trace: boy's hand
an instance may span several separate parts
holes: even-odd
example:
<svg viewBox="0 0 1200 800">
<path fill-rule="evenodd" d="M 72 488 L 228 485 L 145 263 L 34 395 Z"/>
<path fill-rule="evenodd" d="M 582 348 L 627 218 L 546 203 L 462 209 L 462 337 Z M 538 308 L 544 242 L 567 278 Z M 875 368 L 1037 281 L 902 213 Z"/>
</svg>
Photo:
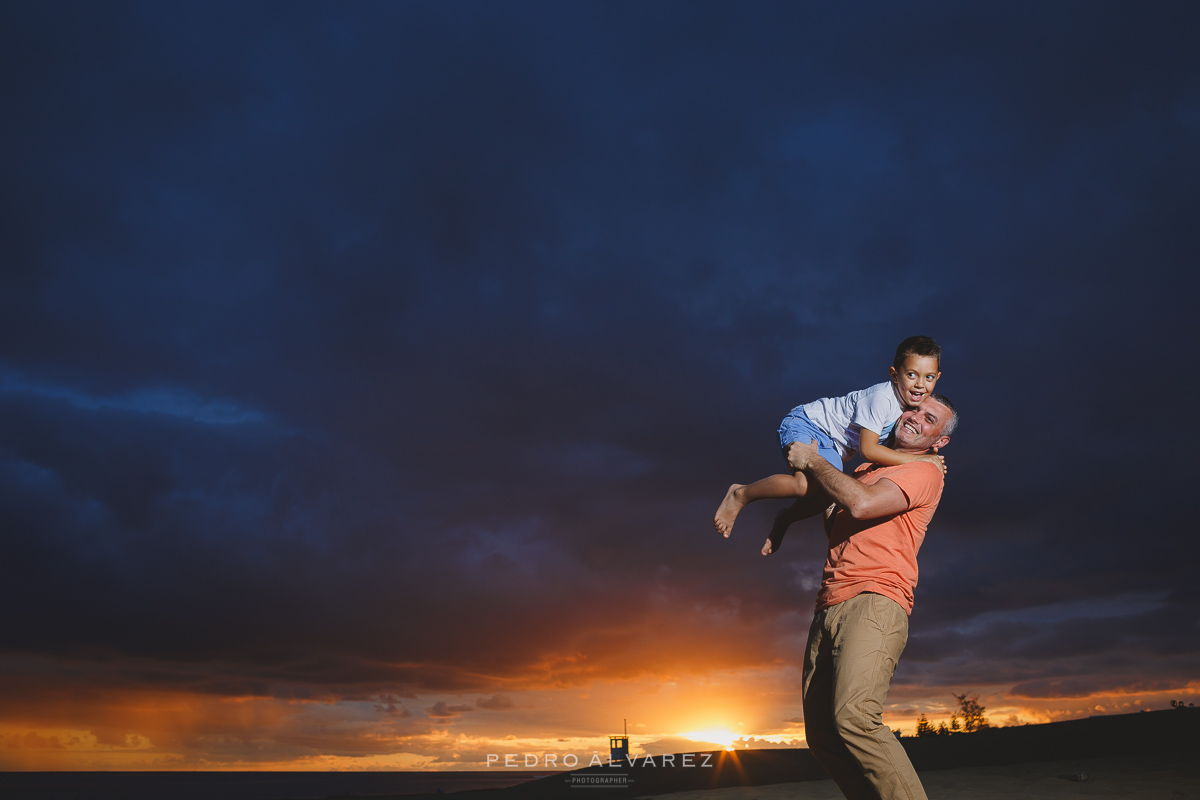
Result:
<svg viewBox="0 0 1200 800">
<path fill-rule="evenodd" d="M 805 443 L 797 441 L 790 444 L 788 450 L 788 461 L 790 466 L 794 469 L 799 470 L 803 470 L 812 463 L 814 459 L 820 458 L 819 450 L 815 441 Z"/>
<path fill-rule="evenodd" d="M 943 456 L 938 455 L 935 453 L 925 454 L 916 457 L 916 461 L 926 461 L 932 463 L 939 468 L 944 475 L 947 470 Z"/>
</svg>

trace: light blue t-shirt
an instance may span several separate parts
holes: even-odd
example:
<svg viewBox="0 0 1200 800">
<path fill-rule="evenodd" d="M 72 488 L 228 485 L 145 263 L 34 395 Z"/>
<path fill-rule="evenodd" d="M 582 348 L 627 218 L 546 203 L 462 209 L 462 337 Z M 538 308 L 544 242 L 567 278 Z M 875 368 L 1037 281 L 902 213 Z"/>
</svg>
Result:
<svg viewBox="0 0 1200 800">
<path fill-rule="evenodd" d="M 860 449 L 861 429 L 879 432 L 881 442 L 889 435 L 904 409 L 893 382 L 886 381 L 865 389 L 853 392 L 843 397 L 823 398 L 801 406 L 804 412 L 812 422 L 829 435 L 842 458 L 847 460 Z"/>
</svg>

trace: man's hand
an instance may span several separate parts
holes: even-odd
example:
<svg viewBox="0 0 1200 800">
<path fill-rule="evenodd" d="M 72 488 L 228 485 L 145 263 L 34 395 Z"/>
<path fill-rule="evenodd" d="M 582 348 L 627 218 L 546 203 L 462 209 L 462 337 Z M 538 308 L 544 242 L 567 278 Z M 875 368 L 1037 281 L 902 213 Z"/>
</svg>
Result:
<svg viewBox="0 0 1200 800">
<path fill-rule="evenodd" d="M 821 459 L 816 441 L 812 441 L 805 443 L 797 441 L 790 444 L 788 450 L 788 460 L 789 464 L 793 469 L 802 471 L 812 464 L 815 459 Z"/>
</svg>

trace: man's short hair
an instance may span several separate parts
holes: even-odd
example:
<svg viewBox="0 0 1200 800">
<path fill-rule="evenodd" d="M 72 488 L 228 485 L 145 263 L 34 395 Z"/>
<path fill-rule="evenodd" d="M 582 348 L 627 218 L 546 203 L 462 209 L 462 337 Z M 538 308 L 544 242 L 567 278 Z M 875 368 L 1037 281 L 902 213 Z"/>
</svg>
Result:
<svg viewBox="0 0 1200 800">
<path fill-rule="evenodd" d="M 933 338 L 928 336 L 911 336 L 902 341 L 896 350 L 893 365 L 898 372 L 902 369 L 907 358 L 911 356 L 928 357 L 936 358 L 938 362 L 938 367 L 940 371 L 941 348 Z"/>
<path fill-rule="evenodd" d="M 945 423 L 942 428 L 941 435 L 946 436 L 950 436 L 957 426 L 959 417 L 956 409 L 952 402 L 945 396 L 939 393 L 934 392 L 928 397 L 944 406 L 950 411 L 950 417 Z"/>
</svg>

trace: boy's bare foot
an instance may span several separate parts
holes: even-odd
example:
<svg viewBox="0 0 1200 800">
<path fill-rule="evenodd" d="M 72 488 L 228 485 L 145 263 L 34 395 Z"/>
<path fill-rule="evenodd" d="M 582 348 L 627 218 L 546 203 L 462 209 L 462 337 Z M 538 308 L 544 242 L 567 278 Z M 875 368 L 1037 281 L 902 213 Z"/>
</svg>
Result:
<svg viewBox="0 0 1200 800">
<path fill-rule="evenodd" d="M 778 550 L 789 527 L 795 520 L 792 506 L 779 511 L 776 515 L 769 535 L 764 544 L 761 553 L 765 556 L 772 554 Z"/>
<path fill-rule="evenodd" d="M 742 499 L 740 490 L 744 487 L 740 484 L 732 484 L 729 488 L 725 497 L 717 510 L 714 519 L 714 528 L 725 537 L 729 537 L 735 520 L 741 509 L 746 505 Z"/>
</svg>

